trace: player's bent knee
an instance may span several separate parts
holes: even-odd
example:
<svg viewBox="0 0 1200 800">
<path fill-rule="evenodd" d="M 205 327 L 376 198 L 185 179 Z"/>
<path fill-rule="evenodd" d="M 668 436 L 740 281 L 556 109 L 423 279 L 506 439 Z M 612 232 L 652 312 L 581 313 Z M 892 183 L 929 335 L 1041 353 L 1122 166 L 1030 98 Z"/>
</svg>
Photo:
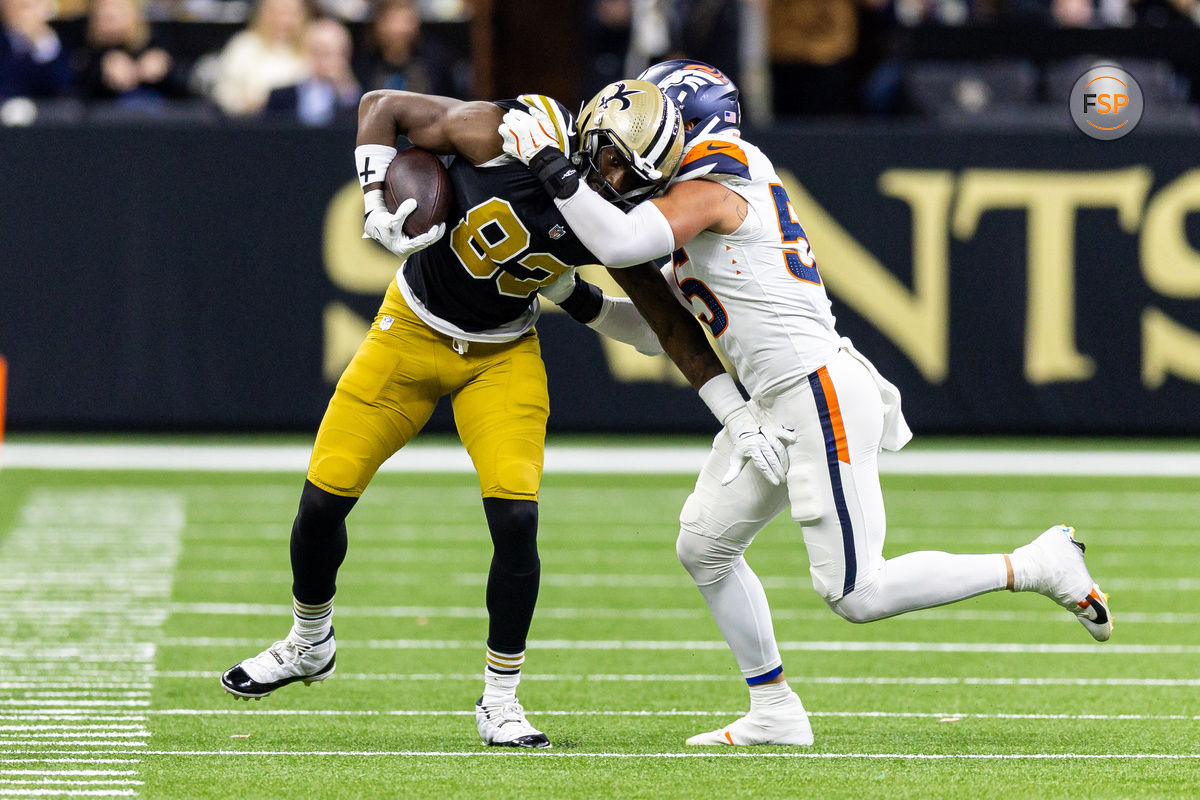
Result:
<svg viewBox="0 0 1200 800">
<path fill-rule="evenodd" d="M 742 548 L 731 546 L 719 540 L 681 528 L 676 545 L 676 551 L 680 561 L 698 586 L 706 586 L 717 582 L 725 577 L 733 570 L 741 556 Z"/>
<path fill-rule="evenodd" d="M 825 600 L 831 609 L 842 618 L 856 624 L 861 624 L 873 621 L 879 618 L 871 614 L 869 610 L 853 599 L 853 594 L 836 600 Z"/>
<path fill-rule="evenodd" d="M 853 623 L 860 624 L 873 622 L 891 615 L 878 600 L 878 594 L 873 584 L 858 585 L 851 593 L 835 599 L 826 599 L 827 603 L 833 611 L 843 618 Z"/>
<path fill-rule="evenodd" d="M 295 523 L 305 532 L 318 534 L 337 530 L 358 500 L 354 497 L 349 497 L 333 494 L 306 480 L 302 493 Z"/>
</svg>

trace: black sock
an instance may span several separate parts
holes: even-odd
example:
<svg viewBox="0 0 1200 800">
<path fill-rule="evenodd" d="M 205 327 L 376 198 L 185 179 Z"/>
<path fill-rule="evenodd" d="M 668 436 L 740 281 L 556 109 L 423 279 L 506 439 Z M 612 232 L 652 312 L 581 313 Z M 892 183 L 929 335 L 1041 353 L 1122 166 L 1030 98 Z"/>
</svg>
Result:
<svg viewBox="0 0 1200 800">
<path fill-rule="evenodd" d="M 312 605 L 324 604 L 333 599 L 336 589 L 336 574 L 347 553 L 347 533 L 345 519 L 358 498 L 338 496 L 325 491 L 306 480 L 291 535 L 290 549 L 293 578 L 293 597 L 299 602 Z"/>
<path fill-rule="evenodd" d="M 483 503 L 494 547 L 486 593 L 486 603 L 489 614 L 488 648 L 501 653 L 520 653 L 524 651 L 527 636 L 537 599 L 540 577 L 540 565 L 536 541 L 538 518 L 538 504 L 534 501 L 484 498 Z"/>
</svg>

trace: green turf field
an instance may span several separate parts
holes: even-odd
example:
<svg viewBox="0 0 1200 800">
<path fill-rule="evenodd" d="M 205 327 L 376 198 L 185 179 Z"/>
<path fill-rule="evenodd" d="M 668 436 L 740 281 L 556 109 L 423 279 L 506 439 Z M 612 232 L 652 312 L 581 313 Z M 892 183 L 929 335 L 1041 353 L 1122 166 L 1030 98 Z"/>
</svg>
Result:
<svg viewBox="0 0 1200 800">
<path fill-rule="evenodd" d="M 532 721 L 552 737 L 554 749 L 537 753 L 485 749 L 478 741 L 471 709 L 481 689 L 484 584 L 491 550 L 471 475 L 380 475 L 350 518 L 351 543 L 337 598 L 338 672 L 324 687 L 288 687 L 260 703 L 237 702 L 219 689 L 218 673 L 285 634 L 291 620 L 287 539 L 302 477 L 273 474 L 8 471 L 0 478 L 0 797 L 137 796 L 152 798 L 466 798 L 749 797 L 1175 798 L 1200 796 L 1200 536 L 1196 535 L 1200 490 L 1195 479 L 886 477 L 889 528 L 888 556 L 916 549 L 1008 551 L 1060 520 L 1078 526 L 1094 576 L 1111 593 L 1116 627 L 1111 643 L 1095 645 L 1077 621 L 1042 597 L 1001 593 L 866 626 L 854 626 L 830 613 L 812 590 L 798 530 L 783 520 L 766 529 L 747 556 L 770 593 L 789 680 L 813 715 L 815 747 L 696 750 L 682 740 L 740 716 L 747 704 L 745 686 L 695 587 L 674 558 L 675 521 L 691 476 L 546 476 L 542 500 L 542 588 L 520 693 Z"/>
</svg>

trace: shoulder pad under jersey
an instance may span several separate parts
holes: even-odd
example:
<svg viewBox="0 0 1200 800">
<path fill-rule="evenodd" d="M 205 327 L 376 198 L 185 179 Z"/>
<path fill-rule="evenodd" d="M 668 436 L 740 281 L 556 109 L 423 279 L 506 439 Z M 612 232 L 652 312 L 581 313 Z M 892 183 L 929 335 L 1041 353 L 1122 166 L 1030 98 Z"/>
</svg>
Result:
<svg viewBox="0 0 1200 800">
<path fill-rule="evenodd" d="M 497 101 L 496 104 L 507 110 L 516 109 L 530 111 L 536 108 L 546 114 L 554 125 L 554 132 L 560 148 L 567 157 L 578 150 L 578 135 L 574 115 L 561 103 L 548 96 L 536 94 L 524 94 L 514 99 Z"/>
<path fill-rule="evenodd" d="M 674 182 L 679 182 L 703 177 L 716 178 L 730 178 L 747 182 L 751 180 L 748 155 L 739 138 L 735 136 L 718 134 L 710 134 L 690 142 L 684 154 Z"/>
</svg>

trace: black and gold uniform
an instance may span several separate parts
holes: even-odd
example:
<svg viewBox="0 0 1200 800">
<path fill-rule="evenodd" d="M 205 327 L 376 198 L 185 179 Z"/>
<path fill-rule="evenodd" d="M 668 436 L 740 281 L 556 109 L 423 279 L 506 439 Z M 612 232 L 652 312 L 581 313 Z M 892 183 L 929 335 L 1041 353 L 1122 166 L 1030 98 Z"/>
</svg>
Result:
<svg viewBox="0 0 1200 800">
<path fill-rule="evenodd" d="M 478 472 L 483 498 L 536 500 L 541 477 L 548 404 L 545 372 L 534 325 L 539 313 L 537 290 L 571 267 L 597 261 L 570 230 L 537 177 L 520 163 L 503 156 L 478 167 L 456 157 L 448 165 L 453 192 L 445 237 L 414 255 L 399 269 L 366 338 L 340 380 L 318 433 L 308 475 L 309 482 L 333 494 L 359 497 L 383 461 L 407 443 L 427 422 L 439 397 L 450 394 L 458 432 Z M 497 103 L 506 109 L 534 105 L 550 110 L 564 148 L 571 148 L 572 118 L 560 105 L 543 97 L 526 95 L 518 100 Z"/>
</svg>

